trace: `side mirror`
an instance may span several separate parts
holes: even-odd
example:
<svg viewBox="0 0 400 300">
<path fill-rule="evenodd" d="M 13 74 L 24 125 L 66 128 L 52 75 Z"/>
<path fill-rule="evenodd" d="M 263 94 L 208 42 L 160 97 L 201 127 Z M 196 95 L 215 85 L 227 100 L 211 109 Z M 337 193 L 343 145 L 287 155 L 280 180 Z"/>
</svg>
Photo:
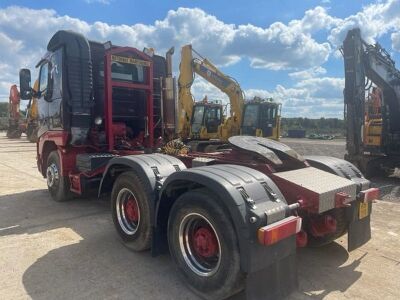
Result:
<svg viewBox="0 0 400 300">
<path fill-rule="evenodd" d="M 20 83 L 20 95 L 21 99 L 26 100 L 28 100 L 32 98 L 31 78 L 31 74 L 29 69 L 21 69 L 19 73 Z"/>
</svg>

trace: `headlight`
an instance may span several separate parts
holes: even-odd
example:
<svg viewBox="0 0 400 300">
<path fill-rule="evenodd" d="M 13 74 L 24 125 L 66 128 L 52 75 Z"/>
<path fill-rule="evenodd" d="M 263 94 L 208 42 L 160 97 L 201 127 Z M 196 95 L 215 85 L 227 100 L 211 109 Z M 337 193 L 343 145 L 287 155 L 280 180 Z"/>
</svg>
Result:
<svg viewBox="0 0 400 300">
<path fill-rule="evenodd" d="M 103 121 L 102 118 L 103 117 L 96 117 L 94 121 L 95 124 L 99 126 L 101 125 Z"/>
</svg>

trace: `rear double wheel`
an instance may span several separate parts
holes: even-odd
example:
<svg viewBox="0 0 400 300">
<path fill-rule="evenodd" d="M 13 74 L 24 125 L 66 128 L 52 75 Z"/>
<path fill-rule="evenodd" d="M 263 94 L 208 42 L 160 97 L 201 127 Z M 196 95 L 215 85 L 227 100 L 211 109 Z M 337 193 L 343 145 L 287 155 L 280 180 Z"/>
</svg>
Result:
<svg viewBox="0 0 400 300">
<path fill-rule="evenodd" d="M 224 299 L 242 290 L 244 286 L 244 276 L 240 268 L 240 257 L 237 238 L 233 225 L 227 213 L 222 208 L 214 197 L 205 189 L 186 192 L 177 199 L 171 210 L 168 225 L 168 240 L 171 255 L 179 270 L 182 278 L 195 293 L 206 299 Z"/>
<path fill-rule="evenodd" d="M 142 251 L 150 248 L 151 238 L 150 209 L 149 205 L 151 194 L 147 186 L 135 172 L 129 171 L 119 176 L 114 184 L 111 196 L 111 205 L 113 222 L 118 233 L 127 247 L 135 251 Z"/>
</svg>

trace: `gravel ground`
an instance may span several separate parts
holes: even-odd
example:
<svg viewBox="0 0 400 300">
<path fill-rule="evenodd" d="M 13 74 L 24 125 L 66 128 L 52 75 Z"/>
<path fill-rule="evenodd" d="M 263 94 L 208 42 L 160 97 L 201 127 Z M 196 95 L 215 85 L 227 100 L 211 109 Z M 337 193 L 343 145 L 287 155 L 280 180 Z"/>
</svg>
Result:
<svg viewBox="0 0 400 300">
<path fill-rule="evenodd" d="M 122 245 L 113 229 L 108 202 L 95 199 L 78 199 L 65 203 L 55 203 L 49 198 L 45 181 L 36 170 L 35 145 L 23 140 L 8 140 L 0 132 L 0 299 L 194 299 L 198 299 L 182 284 L 168 254 L 153 259 L 149 253 L 133 253 Z M 399 256 L 400 242 L 400 199 L 398 190 L 389 187 L 393 201 L 380 201 L 374 205 L 372 220 L 372 240 L 362 247 L 350 253 L 346 251 L 346 237 L 341 238 L 327 247 L 315 249 L 301 249 L 298 254 L 299 290 L 292 294 L 288 299 L 400 299 L 400 260 Z M 300 152 L 310 149 L 322 154 L 342 145 L 333 142 L 328 146 L 312 141 L 289 141 L 291 145 Z M 234 299 L 243 299 L 243 295 L 238 295 Z"/>
</svg>

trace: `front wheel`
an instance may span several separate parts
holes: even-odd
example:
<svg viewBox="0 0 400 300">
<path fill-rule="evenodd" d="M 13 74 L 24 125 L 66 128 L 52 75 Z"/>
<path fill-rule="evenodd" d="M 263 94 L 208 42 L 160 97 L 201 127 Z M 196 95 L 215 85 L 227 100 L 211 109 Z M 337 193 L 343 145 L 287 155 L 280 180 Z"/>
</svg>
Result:
<svg viewBox="0 0 400 300">
<path fill-rule="evenodd" d="M 61 171 L 60 159 L 57 151 L 52 151 L 49 155 L 47 160 L 47 164 L 46 175 L 48 189 L 50 193 L 53 200 L 60 202 L 66 201 L 72 198 L 72 194 L 70 190 L 70 185 L 68 176 L 62 176 Z"/>
<path fill-rule="evenodd" d="M 185 193 L 177 199 L 171 210 L 168 225 L 168 240 L 171 255 L 178 268 L 183 279 L 194 292 L 205 299 L 224 299 L 242 290 L 244 286 L 244 275 L 240 268 L 240 257 L 237 238 L 233 225 L 226 211 L 222 209 L 215 198 L 205 189 Z"/>
<path fill-rule="evenodd" d="M 146 185 L 135 172 L 129 171 L 120 175 L 116 180 L 113 186 L 111 197 L 111 205 L 113 222 L 118 233 L 127 247 L 135 251 L 142 251 L 150 248 L 151 240 L 150 207 L 151 196 L 149 190 Z"/>
</svg>

